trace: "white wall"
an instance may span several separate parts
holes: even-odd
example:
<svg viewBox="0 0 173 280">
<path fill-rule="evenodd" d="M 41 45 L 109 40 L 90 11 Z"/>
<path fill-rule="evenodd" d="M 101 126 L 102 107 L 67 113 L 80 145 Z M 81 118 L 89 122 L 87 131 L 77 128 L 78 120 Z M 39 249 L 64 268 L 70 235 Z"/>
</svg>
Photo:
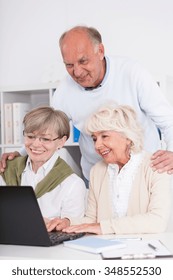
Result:
<svg viewBox="0 0 173 280">
<path fill-rule="evenodd" d="M 163 75 L 167 74 L 173 77 L 173 61 L 172 57 L 173 49 L 173 0 L 89 0 L 85 1 L 79 0 L 0 0 L 0 87 L 18 85 L 38 84 L 44 82 L 55 81 L 62 78 L 65 72 L 61 59 L 58 44 L 58 39 L 62 32 L 71 27 L 77 24 L 84 24 L 98 28 L 102 34 L 105 47 L 107 53 L 125 55 L 138 59 L 149 71 L 155 75 Z"/>
</svg>

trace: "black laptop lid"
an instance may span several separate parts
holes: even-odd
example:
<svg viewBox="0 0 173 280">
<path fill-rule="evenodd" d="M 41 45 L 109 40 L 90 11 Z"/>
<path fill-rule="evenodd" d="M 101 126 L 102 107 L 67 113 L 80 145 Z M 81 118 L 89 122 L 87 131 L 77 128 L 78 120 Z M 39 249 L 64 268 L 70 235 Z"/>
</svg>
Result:
<svg viewBox="0 0 173 280">
<path fill-rule="evenodd" d="M 6 187 L 0 187 L 0 244 L 26 245 L 35 246 L 51 246 L 50 241 L 44 222 L 35 194 L 33 188 L 29 186 L 17 187 L 11 186 Z"/>
</svg>

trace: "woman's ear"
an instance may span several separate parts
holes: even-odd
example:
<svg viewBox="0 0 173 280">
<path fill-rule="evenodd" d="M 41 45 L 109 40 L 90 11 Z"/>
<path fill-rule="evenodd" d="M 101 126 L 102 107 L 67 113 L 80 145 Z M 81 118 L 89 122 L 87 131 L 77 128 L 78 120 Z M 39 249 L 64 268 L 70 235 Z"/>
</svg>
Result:
<svg viewBox="0 0 173 280">
<path fill-rule="evenodd" d="M 57 149 L 61 149 L 65 144 L 65 143 L 67 140 L 67 136 L 66 135 L 64 136 L 60 139 L 59 138 L 58 145 Z"/>
</svg>

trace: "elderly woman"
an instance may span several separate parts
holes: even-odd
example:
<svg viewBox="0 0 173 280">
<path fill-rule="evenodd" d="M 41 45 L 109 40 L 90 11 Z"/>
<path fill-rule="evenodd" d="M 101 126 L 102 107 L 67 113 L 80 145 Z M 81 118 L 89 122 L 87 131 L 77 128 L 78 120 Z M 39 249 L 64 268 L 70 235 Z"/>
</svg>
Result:
<svg viewBox="0 0 173 280">
<path fill-rule="evenodd" d="M 47 223 L 55 217 L 60 217 L 62 218 L 71 215 L 74 217 L 84 215 L 85 205 L 85 198 L 86 188 L 83 180 L 76 175 L 70 167 L 59 155 L 59 151 L 64 145 L 69 136 L 70 132 L 69 120 L 65 113 L 62 112 L 49 107 L 39 107 L 34 109 L 26 114 L 23 121 L 24 127 L 24 144 L 27 152 L 27 156 L 18 157 L 13 160 L 8 160 L 7 167 L 0 177 L 0 185 L 33 186 L 43 216 Z"/>
<path fill-rule="evenodd" d="M 136 115 L 132 108 L 128 106 L 120 106 L 110 105 L 100 109 L 89 118 L 86 127 L 92 138 L 97 152 L 103 159 L 92 168 L 90 175 L 90 184 L 87 209 L 84 219 L 66 217 L 69 219 L 63 219 L 61 222 L 57 220 L 57 229 L 61 225 L 66 232 L 87 232 L 99 234 L 111 234 L 152 233 L 161 232 L 166 229 L 170 212 L 170 176 L 166 173 L 160 174 L 152 169 L 150 165 L 150 157 L 152 156 L 143 150 L 142 135 L 142 130 L 137 120 Z"/>
</svg>

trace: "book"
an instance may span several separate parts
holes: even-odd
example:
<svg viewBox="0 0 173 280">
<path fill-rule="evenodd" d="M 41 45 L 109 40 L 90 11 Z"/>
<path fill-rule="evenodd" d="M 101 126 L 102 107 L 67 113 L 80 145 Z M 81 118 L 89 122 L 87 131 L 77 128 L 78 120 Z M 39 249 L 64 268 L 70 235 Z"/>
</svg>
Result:
<svg viewBox="0 0 173 280">
<path fill-rule="evenodd" d="M 74 126 L 73 127 L 73 142 L 78 142 L 79 140 L 80 135 L 80 131 Z"/>
<path fill-rule="evenodd" d="M 88 237 L 83 237 L 75 240 L 67 241 L 63 242 L 64 246 L 70 248 L 76 249 L 96 254 L 101 253 L 105 251 L 114 249 L 123 248 L 126 246 L 126 243 L 118 240 L 114 240 L 96 237 L 90 236 L 86 236 Z"/>
<path fill-rule="evenodd" d="M 19 145 L 23 143 L 23 119 L 26 113 L 29 112 L 30 108 L 30 104 L 28 103 L 13 103 L 13 133 L 14 143 L 15 145 Z"/>
<path fill-rule="evenodd" d="M 5 138 L 5 144 L 13 144 L 13 107 L 12 103 L 5 103 L 4 106 L 4 122 Z"/>
</svg>

